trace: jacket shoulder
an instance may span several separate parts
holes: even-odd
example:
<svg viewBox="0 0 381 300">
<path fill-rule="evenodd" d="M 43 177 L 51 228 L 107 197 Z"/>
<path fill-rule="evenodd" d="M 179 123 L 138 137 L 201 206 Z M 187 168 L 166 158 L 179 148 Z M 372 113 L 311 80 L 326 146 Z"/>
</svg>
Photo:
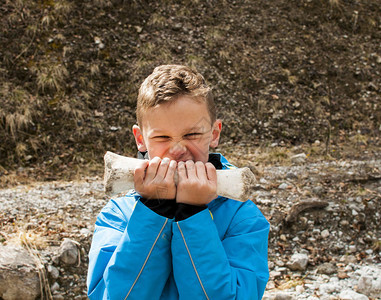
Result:
<svg viewBox="0 0 381 300">
<path fill-rule="evenodd" d="M 96 221 L 96 226 L 112 227 L 118 229 L 122 231 L 125 229 L 134 209 L 139 198 L 139 196 L 136 192 L 132 191 L 124 196 L 116 198 L 110 199 L 109 201 L 103 208 L 99 214 Z"/>
</svg>

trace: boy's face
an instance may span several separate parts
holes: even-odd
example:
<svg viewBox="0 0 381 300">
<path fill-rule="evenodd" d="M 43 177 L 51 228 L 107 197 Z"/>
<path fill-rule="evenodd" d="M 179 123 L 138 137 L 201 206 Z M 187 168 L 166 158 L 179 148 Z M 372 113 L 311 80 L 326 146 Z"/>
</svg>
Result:
<svg viewBox="0 0 381 300">
<path fill-rule="evenodd" d="M 199 102 L 187 96 L 181 96 L 177 99 L 167 103 L 162 103 L 147 110 L 143 117 L 141 128 L 138 126 L 134 125 L 133 130 L 138 150 L 143 152 L 148 151 L 149 158 L 151 159 L 157 156 L 161 158 L 167 157 L 172 160 L 181 161 L 185 161 L 189 160 L 207 162 L 209 154 L 209 147 L 217 147 L 221 130 L 221 121 L 217 120 L 212 124 L 208 111 L 206 102 Z"/>
</svg>

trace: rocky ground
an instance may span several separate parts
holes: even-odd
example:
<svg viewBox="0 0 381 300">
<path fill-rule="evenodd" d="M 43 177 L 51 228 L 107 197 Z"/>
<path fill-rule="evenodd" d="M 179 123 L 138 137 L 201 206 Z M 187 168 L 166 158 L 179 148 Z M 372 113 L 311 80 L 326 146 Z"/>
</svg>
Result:
<svg viewBox="0 0 381 300">
<path fill-rule="evenodd" d="M 252 197 L 272 225 L 269 242 L 269 257 L 270 279 L 264 299 L 381 299 L 381 242 L 380 235 L 381 159 L 355 160 L 339 160 L 311 162 L 303 153 L 290 158 L 289 163 L 261 167 L 248 164 L 258 176 L 258 183 L 253 190 Z M 87 257 L 96 215 L 108 200 L 104 197 L 102 180 L 99 176 L 70 182 L 42 182 L 0 190 L 0 200 L 1 248 L 8 247 L 13 244 L 20 244 L 39 264 L 42 289 L 37 288 L 36 295 L 42 292 L 41 299 L 86 299 L 86 283 Z M 0 287 L 0 299 L 8 299 L 4 287 Z"/>
</svg>

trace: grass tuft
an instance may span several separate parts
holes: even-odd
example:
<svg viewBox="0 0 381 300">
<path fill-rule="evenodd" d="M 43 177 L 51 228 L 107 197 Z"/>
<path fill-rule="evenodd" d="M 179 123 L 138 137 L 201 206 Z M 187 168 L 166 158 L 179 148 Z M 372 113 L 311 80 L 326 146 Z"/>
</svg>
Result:
<svg viewBox="0 0 381 300">
<path fill-rule="evenodd" d="M 37 77 L 37 85 L 39 90 L 43 93 L 60 91 L 64 89 L 65 85 L 65 80 L 68 75 L 68 71 L 64 65 L 60 63 L 48 61 L 41 64 L 33 67 L 32 71 L 36 73 Z"/>
<path fill-rule="evenodd" d="M 329 3 L 331 7 L 339 7 L 340 5 L 340 0 L 329 0 Z"/>
</svg>

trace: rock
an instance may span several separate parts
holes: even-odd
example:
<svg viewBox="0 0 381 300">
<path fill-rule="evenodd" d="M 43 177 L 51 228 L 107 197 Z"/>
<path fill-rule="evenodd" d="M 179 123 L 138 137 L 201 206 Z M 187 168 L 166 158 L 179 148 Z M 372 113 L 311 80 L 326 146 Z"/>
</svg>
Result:
<svg viewBox="0 0 381 300">
<path fill-rule="evenodd" d="M 315 186 L 314 188 L 313 186 L 312 192 L 317 195 L 320 196 L 324 193 L 324 188 L 321 186 Z"/>
<path fill-rule="evenodd" d="M 40 286 L 39 273 L 37 267 L 36 267 L 34 258 L 25 250 L 17 246 L 9 245 L 4 246 L 0 244 L 0 299 L 7 300 L 14 300 L 18 299 L 29 300 L 35 300 L 40 294 Z"/>
<path fill-rule="evenodd" d="M 177 31 L 178 31 L 183 27 L 182 23 L 176 23 L 173 27 L 174 30 Z"/>
<path fill-rule="evenodd" d="M 51 287 L 50 290 L 51 288 L 51 292 L 54 292 L 59 290 L 60 286 L 56 281 Z"/>
<path fill-rule="evenodd" d="M 297 179 L 298 177 L 295 173 L 291 172 L 289 172 L 286 174 L 286 178 L 289 179 Z"/>
<path fill-rule="evenodd" d="M 283 190 L 287 189 L 289 185 L 287 183 L 283 183 L 279 185 L 278 188 L 279 189 Z"/>
<path fill-rule="evenodd" d="M 330 263 L 323 263 L 322 265 L 318 266 L 317 271 L 319 273 L 329 275 L 333 274 L 337 271 L 337 267 L 334 265 Z"/>
<path fill-rule="evenodd" d="M 363 275 L 359 278 L 357 291 L 361 293 L 369 296 L 371 292 L 372 288 L 372 278 L 371 276 Z"/>
<path fill-rule="evenodd" d="M 87 228 L 83 228 L 80 230 L 80 234 L 83 236 L 87 237 L 91 235 L 93 233 Z"/>
<path fill-rule="evenodd" d="M 300 153 L 302 154 L 298 154 L 291 157 L 292 164 L 293 163 L 298 164 L 302 164 L 306 162 L 307 156 L 305 153 Z"/>
<path fill-rule="evenodd" d="M 295 298 L 291 295 L 291 294 L 284 292 L 279 292 L 275 294 L 274 300 L 291 300 Z"/>
<path fill-rule="evenodd" d="M 61 262 L 67 265 L 73 265 L 77 263 L 78 263 L 78 252 L 77 243 L 72 240 L 65 238 L 60 247 L 58 256 L 59 256 Z"/>
<path fill-rule="evenodd" d="M 335 292 L 339 292 L 341 289 L 340 285 L 336 282 L 331 282 L 327 283 L 324 283 L 320 285 L 319 289 L 320 295 L 326 294 L 330 294 Z"/>
<path fill-rule="evenodd" d="M 337 275 L 339 279 L 342 279 L 349 278 L 348 274 L 344 271 L 338 271 L 338 275 Z"/>
<path fill-rule="evenodd" d="M 305 289 L 303 285 L 297 285 L 295 288 L 295 290 L 297 294 L 301 294 L 305 292 Z"/>
<path fill-rule="evenodd" d="M 330 232 L 326 229 L 321 232 L 321 237 L 324 239 L 328 237 L 329 235 L 330 237 Z"/>
<path fill-rule="evenodd" d="M 355 291 L 348 289 L 347 290 L 343 290 L 339 295 L 339 299 L 344 300 L 369 300 L 368 297 L 362 294 L 356 293 Z"/>
<path fill-rule="evenodd" d="M 377 279 L 373 281 L 372 286 L 372 293 L 376 295 L 381 295 L 381 277 L 378 277 Z"/>
<path fill-rule="evenodd" d="M 307 268 L 308 260 L 309 259 L 307 254 L 301 253 L 296 253 L 292 255 L 291 260 L 289 263 L 287 263 L 288 268 L 294 271 L 303 271 Z"/>
<path fill-rule="evenodd" d="M 59 275 L 59 270 L 55 267 L 51 265 L 48 265 L 47 269 L 49 274 L 50 274 L 53 279 L 58 279 Z"/>
<path fill-rule="evenodd" d="M 271 279 L 272 278 L 276 278 L 281 277 L 282 273 L 279 271 L 271 271 L 270 274 Z"/>
</svg>

